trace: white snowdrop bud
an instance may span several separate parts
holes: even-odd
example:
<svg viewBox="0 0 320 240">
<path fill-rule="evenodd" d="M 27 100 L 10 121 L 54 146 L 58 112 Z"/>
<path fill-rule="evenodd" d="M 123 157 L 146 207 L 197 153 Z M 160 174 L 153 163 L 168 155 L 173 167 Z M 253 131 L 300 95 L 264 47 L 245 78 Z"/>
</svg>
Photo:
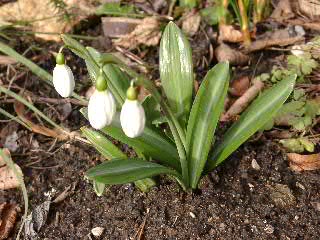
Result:
<svg viewBox="0 0 320 240">
<path fill-rule="evenodd" d="M 74 91 L 75 83 L 73 74 L 70 68 L 70 67 L 65 64 L 64 55 L 60 52 L 58 54 L 56 58 L 56 63 L 57 63 L 53 71 L 53 84 L 55 88 L 56 91 L 63 97 L 70 97 Z"/>
<path fill-rule="evenodd" d="M 124 132 L 128 137 L 133 138 L 140 136 L 143 133 L 145 125 L 146 118 L 145 116 L 145 112 L 141 104 L 137 99 L 137 93 L 134 87 L 132 86 L 128 89 L 127 94 L 127 98 L 121 109 L 120 118 L 121 125 Z"/>
<path fill-rule="evenodd" d="M 97 129 L 101 129 L 108 125 L 110 125 L 114 117 L 116 110 L 116 104 L 113 96 L 110 91 L 107 89 L 102 91 L 96 90 L 95 91 L 91 97 L 90 96 L 88 107 L 88 116 L 90 124 L 93 128 Z"/>
<path fill-rule="evenodd" d="M 304 53 L 304 51 L 301 46 L 297 45 L 293 46 L 291 49 L 291 53 L 296 56 L 302 56 Z"/>
</svg>

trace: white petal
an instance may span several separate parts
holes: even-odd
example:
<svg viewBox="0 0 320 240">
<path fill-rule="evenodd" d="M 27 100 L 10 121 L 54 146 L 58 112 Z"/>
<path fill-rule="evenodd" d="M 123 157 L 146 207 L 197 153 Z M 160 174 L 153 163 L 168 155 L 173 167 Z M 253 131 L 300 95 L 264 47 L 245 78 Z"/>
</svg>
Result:
<svg viewBox="0 0 320 240">
<path fill-rule="evenodd" d="M 296 56 L 301 56 L 305 53 L 304 52 L 301 47 L 302 46 L 296 45 L 291 48 L 291 53 Z"/>
<path fill-rule="evenodd" d="M 127 99 L 123 105 L 121 110 L 120 119 L 121 125 L 124 132 L 128 137 L 133 138 L 140 136 L 143 133 L 145 125 L 145 112 L 142 106 L 139 101 L 135 100 L 134 101 L 130 100 Z"/>
<path fill-rule="evenodd" d="M 114 117 L 116 110 L 116 106 L 114 98 L 110 91 L 106 90 L 104 91 L 100 91 L 96 90 L 90 98 L 88 106 L 88 116 L 90 124 L 93 128 L 97 129 L 101 129 L 106 126 L 111 124 L 112 120 Z"/>
<path fill-rule="evenodd" d="M 53 72 L 53 84 L 57 92 L 63 97 L 70 97 L 74 91 L 75 83 L 73 74 L 70 68 L 66 65 L 61 65 L 57 64 L 54 69 Z"/>
</svg>

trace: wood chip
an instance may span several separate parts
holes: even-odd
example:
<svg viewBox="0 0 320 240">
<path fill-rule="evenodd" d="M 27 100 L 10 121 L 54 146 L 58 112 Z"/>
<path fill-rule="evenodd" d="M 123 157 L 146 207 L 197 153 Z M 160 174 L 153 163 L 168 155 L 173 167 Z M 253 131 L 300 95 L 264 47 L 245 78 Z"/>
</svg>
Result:
<svg viewBox="0 0 320 240">
<path fill-rule="evenodd" d="M 290 166 L 291 169 L 298 172 L 309 170 L 315 170 L 320 169 L 320 153 L 308 155 L 303 155 L 295 153 L 287 153 L 288 158 Z"/>
</svg>

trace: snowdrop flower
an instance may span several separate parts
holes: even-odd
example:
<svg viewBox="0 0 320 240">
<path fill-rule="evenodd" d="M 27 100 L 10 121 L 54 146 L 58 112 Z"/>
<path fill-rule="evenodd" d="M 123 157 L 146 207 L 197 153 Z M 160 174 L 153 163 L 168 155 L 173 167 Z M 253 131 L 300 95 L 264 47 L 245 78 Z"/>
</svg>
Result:
<svg viewBox="0 0 320 240">
<path fill-rule="evenodd" d="M 56 65 L 53 71 L 53 84 L 55 88 L 56 91 L 63 97 L 70 97 L 74 91 L 75 83 L 73 74 L 69 66 L 66 65 L 63 53 L 59 52 L 57 55 L 56 60 Z"/>
<path fill-rule="evenodd" d="M 301 46 L 297 45 L 293 46 L 291 49 L 291 53 L 296 56 L 300 56 L 304 55 L 304 51 Z"/>
<path fill-rule="evenodd" d="M 120 120 L 122 128 L 124 132 L 128 137 L 133 138 L 140 136 L 143 133 L 145 125 L 146 118 L 145 116 L 145 112 L 141 104 L 137 99 L 137 93 L 132 81 L 132 83 L 128 90 L 127 91 L 127 98 L 124 103 L 120 114 Z"/>
<path fill-rule="evenodd" d="M 90 97 L 88 107 L 88 116 L 90 124 L 93 128 L 97 129 L 101 129 L 108 125 L 110 125 L 114 117 L 116 110 L 116 104 L 114 98 L 112 94 L 107 88 L 107 83 L 103 76 L 101 75 L 97 78 L 96 83 L 96 89 L 92 96 Z"/>
</svg>

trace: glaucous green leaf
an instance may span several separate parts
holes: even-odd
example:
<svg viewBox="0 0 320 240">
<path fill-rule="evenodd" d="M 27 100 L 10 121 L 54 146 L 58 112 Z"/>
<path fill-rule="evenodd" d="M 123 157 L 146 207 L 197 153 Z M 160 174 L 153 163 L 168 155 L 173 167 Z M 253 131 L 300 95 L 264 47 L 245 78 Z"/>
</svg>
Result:
<svg viewBox="0 0 320 240">
<path fill-rule="evenodd" d="M 126 156 L 125 154 L 108 139 L 105 136 L 99 132 L 91 129 L 87 127 L 82 127 L 81 130 L 83 134 L 90 142 L 105 158 L 109 160 L 113 158 L 125 158 Z"/>
<path fill-rule="evenodd" d="M 193 74 L 192 53 L 189 43 L 187 39 L 176 25 L 171 21 L 165 28 L 161 41 L 160 48 L 160 76 L 163 88 L 168 99 L 169 104 L 174 114 L 180 116 L 181 121 L 185 123 L 191 108 L 193 86 L 193 82 L 194 78 Z"/>
<path fill-rule="evenodd" d="M 110 2 L 100 5 L 101 6 L 97 7 L 96 12 L 97 15 L 109 15 L 120 16 L 132 13 L 134 13 L 134 5 L 129 4 L 121 5 L 120 2 Z"/>
<path fill-rule="evenodd" d="M 187 151 L 190 183 L 192 188 L 196 188 L 206 162 L 210 150 L 216 127 L 224 106 L 224 101 L 227 94 L 229 83 L 230 74 L 229 73 L 229 63 L 219 63 L 209 71 L 205 77 L 200 87 L 193 104 L 190 115 L 187 128 Z"/>
<path fill-rule="evenodd" d="M 135 158 L 131 159 L 116 159 L 109 161 L 107 161 L 99 165 L 94 167 L 87 171 L 86 175 L 89 179 L 106 184 L 121 184 L 133 182 L 138 180 L 157 175 L 162 174 L 168 174 L 180 178 L 180 174 L 179 174 L 174 170 L 155 163 L 150 162 Z"/>
<path fill-rule="evenodd" d="M 221 163 L 244 142 L 257 131 L 269 121 L 271 120 L 278 111 L 289 96 L 293 90 L 297 76 L 295 75 L 289 76 L 272 87 L 259 96 L 247 109 L 241 116 L 239 120 L 233 124 L 224 136 L 221 143 L 215 146 L 213 150 L 213 154 L 208 161 L 208 170 L 211 170 Z"/>
</svg>

